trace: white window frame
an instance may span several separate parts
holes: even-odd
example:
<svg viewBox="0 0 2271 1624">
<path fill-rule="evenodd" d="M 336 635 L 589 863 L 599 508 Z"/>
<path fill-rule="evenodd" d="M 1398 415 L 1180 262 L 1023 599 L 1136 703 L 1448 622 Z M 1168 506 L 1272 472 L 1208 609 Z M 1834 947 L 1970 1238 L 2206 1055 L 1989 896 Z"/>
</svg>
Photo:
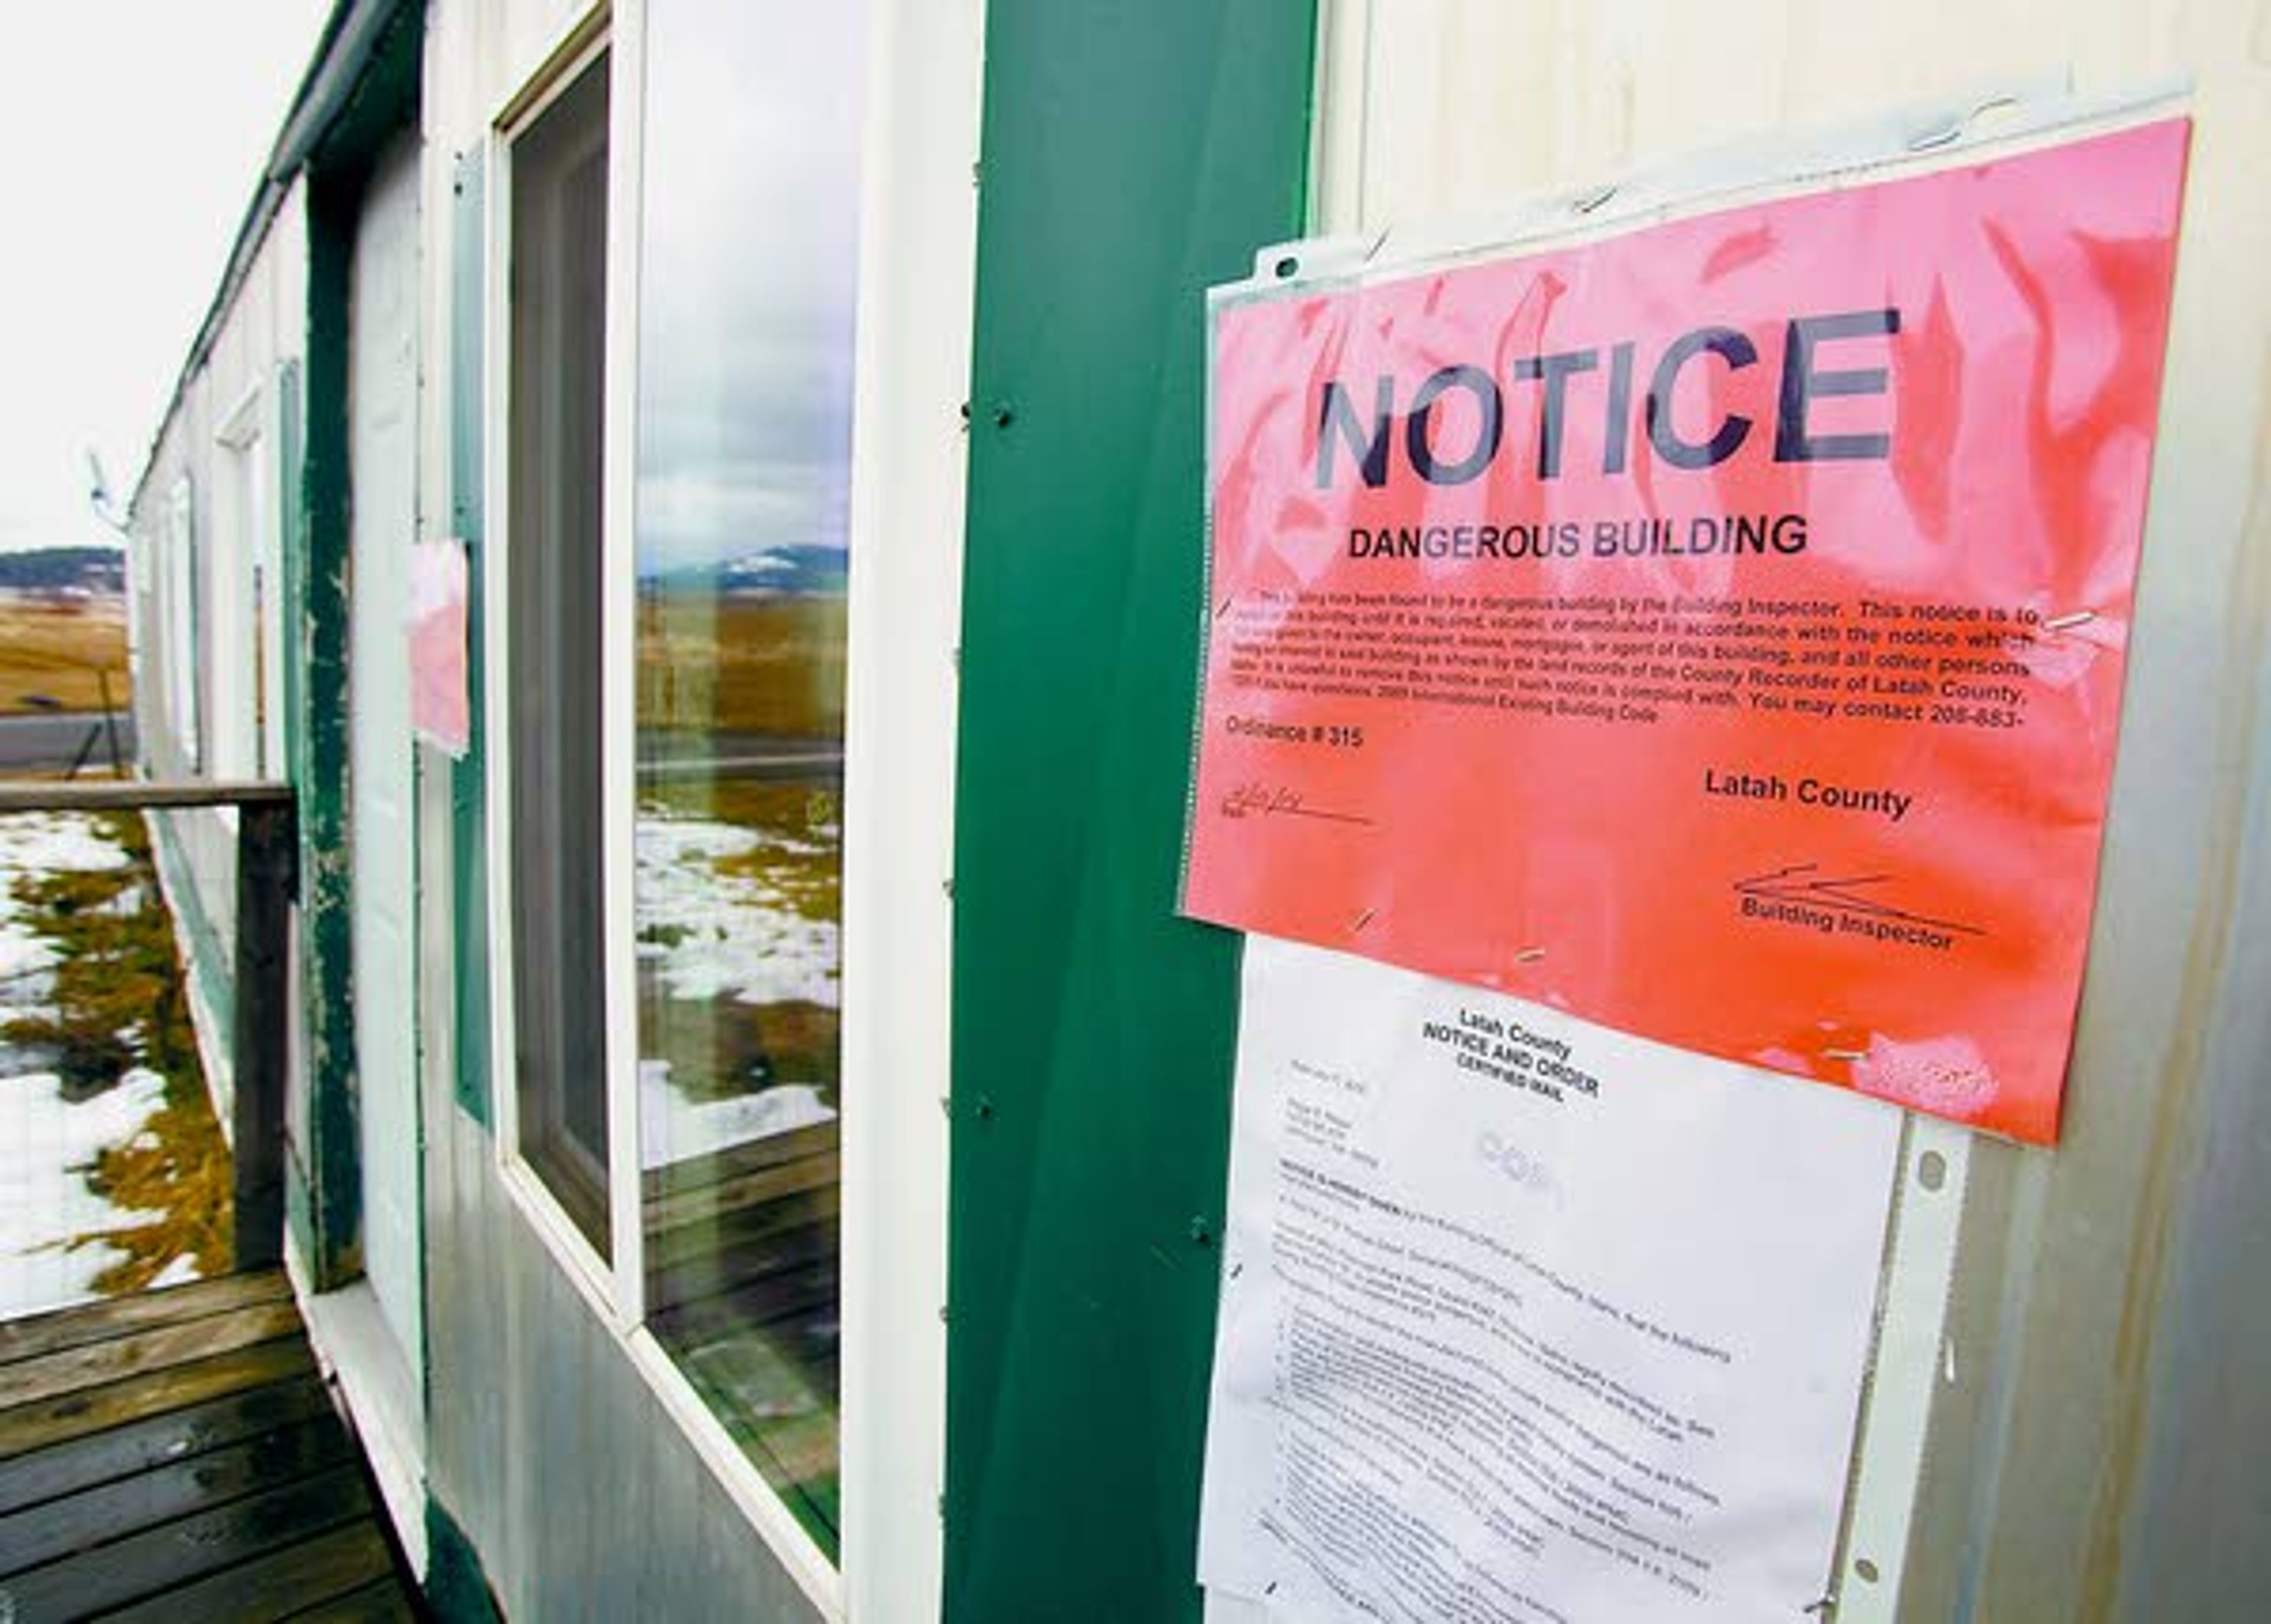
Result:
<svg viewBox="0 0 2271 1624">
<path fill-rule="evenodd" d="M 760 1537 L 825 1618 L 873 1624 L 936 1615 L 942 1589 L 946 1238 L 952 832 L 964 455 L 959 406 L 967 398 L 977 205 L 968 178 L 978 148 L 984 0 L 873 0 L 853 410 L 844 902 L 844 1089 L 842 1270 L 841 1568 L 827 1558 L 643 1322 L 644 1278 L 640 1182 L 634 903 L 637 346 L 646 0 L 616 0 L 565 27 L 491 118 L 488 155 L 485 481 L 493 544 L 484 549 L 488 756 L 491 1041 L 497 1155 L 508 1194 Z M 602 768 L 611 1256 L 602 1257 L 522 1156 L 514 1055 L 510 727 L 510 261 L 512 145 L 580 71 L 605 52 L 610 56 L 607 372 L 604 431 Z"/>
<path fill-rule="evenodd" d="M 168 713 L 175 743 L 189 772 L 195 775 L 201 766 L 201 711 L 198 688 L 202 628 L 199 593 L 201 570 L 193 488 L 189 474 L 179 475 L 169 489 L 166 510 L 166 562 L 161 583 L 165 628 Z"/>
<path fill-rule="evenodd" d="M 266 389 L 257 380 L 245 389 L 215 430 L 212 570 L 215 659 L 208 662 L 214 689 L 210 719 L 212 769 L 217 777 L 247 779 L 268 776 L 277 770 L 268 753 L 268 732 L 274 725 L 277 703 L 266 667 L 275 658 L 273 629 L 266 622 L 275 592 L 271 563 L 275 521 L 272 492 L 267 488 Z"/>
<path fill-rule="evenodd" d="M 594 1313 L 620 1337 L 637 1325 L 643 1251 L 634 1222 L 631 1256 L 621 1251 L 622 1214 L 611 1210 L 609 1229 L 614 1262 L 600 1255 L 522 1153 L 512 942 L 511 720 L 509 706 L 513 635 L 508 564 L 512 529 L 510 478 L 511 167 L 515 145 L 589 66 L 609 57 L 607 369 L 602 558 L 612 577 L 619 547 L 618 494 L 629 473 L 613 423 L 633 399 L 618 363 L 628 346 L 631 318 L 618 296 L 616 212 L 623 204 L 625 154 L 619 146 L 630 109 L 622 49 L 638 0 L 595 7 L 565 28 L 524 84 L 495 113 L 488 130 L 484 340 L 484 483 L 494 543 L 484 548 L 484 594 L 495 609 L 485 622 L 484 692 L 492 749 L 488 753 L 489 916 L 493 923 L 491 1032 L 496 1144 L 505 1188 Z M 625 1035 L 617 1018 L 612 953 L 607 972 L 610 1165 L 622 1167 L 622 1125 L 613 1107 L 615 1058 Z M 621 791 L 612 747 L 603 756 L 603 797 L 610 808 Z M 602 852 L 607 869 L 616 866 L 615 841 L 610 816 Z M 613 731 L 612 695 L 603 697 L 603 726 Z M 603 644 L 617 629 L 603 610 Z M 636 1167 L 635 1121 L 629 1165 Z"/>
</svg>

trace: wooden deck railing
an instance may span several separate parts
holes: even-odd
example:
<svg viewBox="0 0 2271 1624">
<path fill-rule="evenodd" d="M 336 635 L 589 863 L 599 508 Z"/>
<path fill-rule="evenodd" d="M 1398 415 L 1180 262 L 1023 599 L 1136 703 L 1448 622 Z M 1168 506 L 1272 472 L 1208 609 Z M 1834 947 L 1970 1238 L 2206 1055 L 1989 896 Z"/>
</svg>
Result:
<svg viewBox="0 0 2271 1624">
<path fill-rule="evenodd" d="M 296 884 L 296 824 L 292 791 L 279 782 L 175 782 L 115 781 L 19 781 L 0 783 L 0 813 L 50 812 L 94 813 L 231 807 L 239 809 L 236 862 L 236 929 L 231 1042 L 234 1083 L 231 1126 L 235 1264 L 239 1270 L 268 1268 L 281 1263 L 284 1209 L 284 1116 L 287 1062 L 287 983 L 291 905 Z"/>
</svg>

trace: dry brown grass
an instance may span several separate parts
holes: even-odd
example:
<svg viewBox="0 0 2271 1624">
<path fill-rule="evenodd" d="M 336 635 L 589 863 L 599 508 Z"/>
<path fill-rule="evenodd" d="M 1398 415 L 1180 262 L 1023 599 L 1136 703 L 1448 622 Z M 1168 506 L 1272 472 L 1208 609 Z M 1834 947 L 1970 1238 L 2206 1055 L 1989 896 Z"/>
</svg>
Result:
<svg viewBox="0 0 2271 1624">
<path fill-rule="evenodd" d="M 103 706 L 100 672 L 108 672 L 110 703 L 123 710 L 130 700 L 124 607 L 117 599 L 81 601 L 41 600 L 0 592 L 0 713 L 20 713 L 38 708 L 25 703 L 29 696 L 42 696 L 71 711 L 94 711 Z"/>
<path fill-rule="evenodd" d="M 667 592 L 647 597 L 639 604 L 638 670 L 640 719 L 647 726 L 815 736 L 840 736 L 843 722 L 846 604 L 841 597 L 719 599 L 704 594 Z"/>
<path fill-rule="evenodd" d="M 0 1041 L 48 1054 L 66 1088 L 86 1095 L 116 1087 L 129 1067 L 144 1066 L 165 1076 L 165 1102 L 130 1140 L 101 1150 L 85 1173 L 90 1188 L 130 1218 L 59 1241 L 68 1250 L 106 1245 L 123 1255 L 96 1274 L 94 1289 L 108 1295 L 138 1292 L 185 1257 L 205 1277 L 227 1271 L 233 1259 L 233 1167 L 208 1101 L 168 916 L 160 901 L 145 834 L 138 818 L 115 814 L 101 820 L 101 832 L 124 848 L 130 860 L 118 868 L 24 873 L 7 877 L 26 925 L 54 945 L 59 957 L 43 1004 L 0 1022 Z"/>
</svg>

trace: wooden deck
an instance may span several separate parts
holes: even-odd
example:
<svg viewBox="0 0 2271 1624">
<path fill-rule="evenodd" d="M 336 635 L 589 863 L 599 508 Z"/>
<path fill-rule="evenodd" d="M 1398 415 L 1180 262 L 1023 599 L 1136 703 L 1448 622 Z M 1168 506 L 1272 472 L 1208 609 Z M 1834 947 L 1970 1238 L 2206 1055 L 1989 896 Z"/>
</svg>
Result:
<svg viewBox="0 0 2271 1624">
<path fill-rule="evenodd" d="M 832 1120 L 749 1141 L 645 1174 L 646 1253 L 652 1328 L 763 1474 L 824 1547 L 833 1549 L 838 1532 L 838 1428 L 841 1163 L 838 1121 Z"/>
<path fill-rule="evenodd" d="M 198 1620 L 410 1620 L 422 1616 L 390 1545 L 361 1460 L 318 1374 L 287 1281 L 274 1270 L 179 1286 L 0 1324 L 0 1624 L 100 1618 L 192 1624 Z"/>
</svg>

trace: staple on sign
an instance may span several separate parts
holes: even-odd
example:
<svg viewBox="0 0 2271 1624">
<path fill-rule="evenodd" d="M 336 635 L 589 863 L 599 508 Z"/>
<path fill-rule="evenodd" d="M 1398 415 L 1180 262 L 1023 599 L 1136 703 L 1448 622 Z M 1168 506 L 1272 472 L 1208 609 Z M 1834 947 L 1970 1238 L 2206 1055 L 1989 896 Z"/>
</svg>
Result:
<svg viewBox="0 0 2271 1624">
<path fill-rule="evenodd" d="M 1351 934 L 1359 932 L 1366 927 L 1375 916 L 1376 910 L 1366 908 L 1353 922 L 1350 927 Z"/>
<path fill-rule="evenodd" d="M 1515 956 L 1515 963 L 1519 964 L 1526 964 L 1538 961 L 1545 956 L 1545 950 L 1540 946 L 1534 946 L 1519 950 Z"/>
<path fill-rule="evenodd" d="M 1865 1052 L 1845 1049 L 1828 1049 L 1823 1051 L 1823 1057 L 1829 1060 L 1850 1062 L 1859 1062 L 1866 1058 Z"/>
<path fill-rule="evenodd" d="M 2096 617 L 2095 611 L 2082 610 L 2049 619 L 2044 622 L 2044 630 L 2055 632 L 2072 629 L 2093 621 Z"/>
</svg>

